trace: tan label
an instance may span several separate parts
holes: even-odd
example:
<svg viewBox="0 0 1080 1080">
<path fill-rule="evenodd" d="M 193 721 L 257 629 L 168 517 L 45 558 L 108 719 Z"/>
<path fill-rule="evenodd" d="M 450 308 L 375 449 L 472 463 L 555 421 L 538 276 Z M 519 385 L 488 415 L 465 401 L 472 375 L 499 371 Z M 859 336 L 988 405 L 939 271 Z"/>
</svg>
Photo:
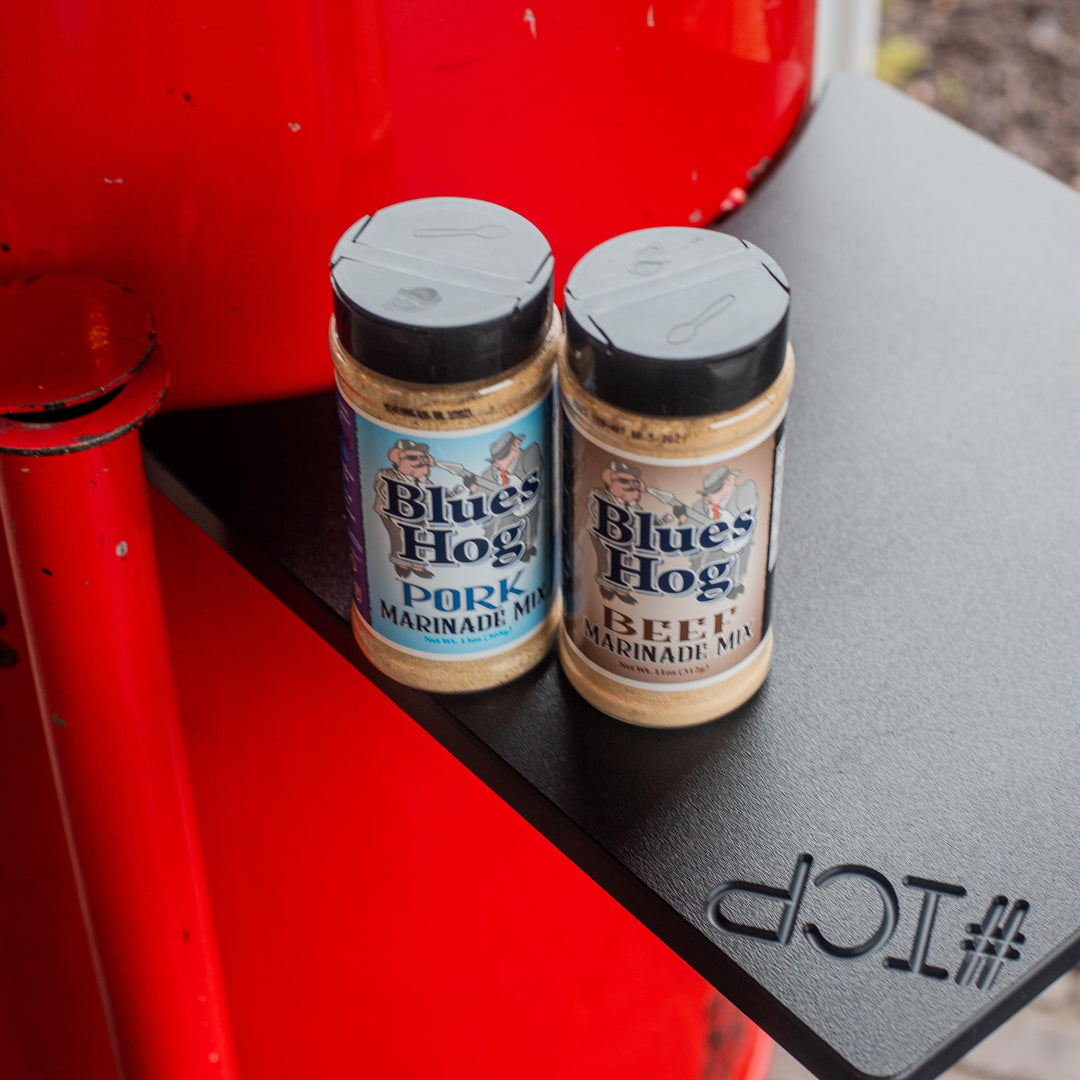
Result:
<svg viewBox="0 0 1080 1080">
<path fill-rule="evenodd" d="M 761 646 L 769 625 L 770 537 L 775 545 L 772 511 L 782 416 L 769 434 L 724 456 L 675 462 L 622 452 L 588 437 L 564 412 L 565 533 L 564 560 L 565 624 L 571 643 L 590 666 L 628 684 L 697 685 L 726 678 Z"/>
</svg>

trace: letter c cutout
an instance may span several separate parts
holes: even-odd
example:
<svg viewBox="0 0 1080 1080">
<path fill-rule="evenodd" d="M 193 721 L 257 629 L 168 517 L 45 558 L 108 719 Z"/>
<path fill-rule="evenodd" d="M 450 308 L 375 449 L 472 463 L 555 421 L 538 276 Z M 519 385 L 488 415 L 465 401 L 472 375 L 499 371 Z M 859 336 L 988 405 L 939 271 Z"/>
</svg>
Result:
<svg viewBox="0 0 1080 1080">
<path fill-rule="evenodd" d="M 899 912 L 897 896 L 891 884 L 882 874 L 868 867 L 843 863 L 825 870 L 814 879 L 814 886 L 825 887 L 836 878 L 844 876 L 855 876 L 865 878 L 876 888 L 883 906 L 882 920 L 874 934 L 864 942 L 850 947 L 836 945 L 825 938 L 815 924 L 807 922 L 802 931 L 813 947 L 830 956 L 854 959 L 876 952 L 887 944 L 896 928 Z"/>
</svg>

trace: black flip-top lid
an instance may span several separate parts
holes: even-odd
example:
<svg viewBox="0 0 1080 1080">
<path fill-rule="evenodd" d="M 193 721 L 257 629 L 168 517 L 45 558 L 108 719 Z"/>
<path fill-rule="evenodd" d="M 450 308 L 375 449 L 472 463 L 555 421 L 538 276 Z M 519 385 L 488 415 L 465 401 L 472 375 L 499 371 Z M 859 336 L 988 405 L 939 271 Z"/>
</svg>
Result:
<svg viewBox="0 0 1080 1080">
<path fill-rule="evenodd" d="M 745 241 L 712 230 L 681 227 L 660 227 L 632 232 L 613 238 L 590 251 L 573 267 L 565 291 L 565 315 L 573 369 L 588 390 L 613 405 L 647 415 L 693 416 L 728 411 L 762 394 L 778 375 L 785 360 L 790 287 L 781 269 L 771 257 Z"/>
<path fill-rule="evenodd" d="M 419 383 L 448 383 L 486 378 L 516 366 L 540 346 L 551 322 L 553 261 L 549 244 L 536 227 L 516 213 L 486 201 L 438 196 L 388 206 L 350 226 L 336 246 L 330 262 L 336 326 L 342 344 L 359 363 L 393 378 Z"/>
</svg>

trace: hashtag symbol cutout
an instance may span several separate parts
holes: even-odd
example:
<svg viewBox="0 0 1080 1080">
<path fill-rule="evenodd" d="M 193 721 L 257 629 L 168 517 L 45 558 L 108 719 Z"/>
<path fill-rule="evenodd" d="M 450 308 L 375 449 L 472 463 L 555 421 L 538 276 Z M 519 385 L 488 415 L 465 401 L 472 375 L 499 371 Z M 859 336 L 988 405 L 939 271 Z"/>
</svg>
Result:
<svg viewBox="0 0 1080 1080">
<path fill-rule="evenodd" d="M 999 895 L 991 903 L 981 924 L 973 923 L 967 926 L 968 937 L 964 942 L 965 957 L 956 977 L 956 982 L 963 987 L 974 983 L 980 991 L 991 989 L 1004 962 L 1017 960 L 1021 956 L 1017 947 L 1024 944 L 1025 936 L 1019 932 L 1030 906 L 1025 900 L 1017 900 L 1005 917 L 1008 899 Z"/>
</svg>

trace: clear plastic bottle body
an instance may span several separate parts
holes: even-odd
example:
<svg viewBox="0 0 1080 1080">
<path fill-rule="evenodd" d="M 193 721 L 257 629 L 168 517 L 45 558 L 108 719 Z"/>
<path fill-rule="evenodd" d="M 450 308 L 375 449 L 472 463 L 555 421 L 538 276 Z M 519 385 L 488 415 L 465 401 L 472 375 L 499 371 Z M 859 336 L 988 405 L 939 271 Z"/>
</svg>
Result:
<svg viewBox="0 0 1080 1080">
<path fill-rule="evenodd" d="M 396 618 L 417 619 L 416 613 L 401 606 L 401 595 L 410 604 L 418 597 L 442 599 L 441 614 L 429 605 L 419 625 L 431 628 L 430 648 L 402 647 L 376 631 L 360 612 L 368 585 L 362 560 L 373 551 L 356 540 L 367 511 L 369 522 L 374 488 L 370 478 L 391 467 L 385 460 L 359 462 L 358 472 L 366 472 L 369 481 L 349 490 L 349 430 L 357 416 L 360 428 L 379 428 L 402 436 L 401 442 L 435 446 L 438 438 L 497 440 L 518 434 L 511 429 L 537 424 L 553 394 L 555 361 L 562 342 L 561 322 L 556 311 L 540 348 L 515 367 L 488 378 L 466 382 L 426 384 L 396 380 L 362 365 L 343 347 L 331 319 L 329 339 L 340 399 L 346 455 L 346 484 L 357 586 L 352 606 L 352 626 L 360 647 L 375 666 L 401 683 L 423 689 L 444 692 L 474 691 L 505 683 L 533 667 L 549 651 L 559 619 L 557 580 L 552 573 L 546 596 L 520 596 L 511 575 L 508 586 L 482 585 L 453 589 L 440 587 L 439 565 L 418 569 L 400 561 L 389 583 L 402 589 L 396 597 L 372 595 L 368 600 L 379 611 L 393 610 Z M 546 491 L 536 495 L 536 522 L 508 497 L 493 504 L 536 551 L 535 559 L 552 559 L 554 486 L 551 427 L 536 426 L 534 443 L 543 461 Z M 439 641 L 475 632 L 492 634 L 492 620 L 497 620 L 501 600 L 511 613 L 517 604 L 538 604 L 531 616 L 535 626 L 512 644 L 481 650 L 475 657 L 439 647 Z M 469 461 L 456 478 L 442 472 L 463 513 L 472 513 L 467 504 L 491 485 L 482 476 L 483 466 L 494 469 L 489 459 Z M 471 545 L 461 550 L 469 559 L 489 543 L 474 527 Z M 448 526 L 449 544 L 462 543 Z M 422 533 L 421 544 L 431 540 L 431 533 Z M 442 509 L 449 522 L 452 506 Z M 491 512 L 491 502 L 481 508 Z"/>
<path fill-rule="evenodd" d="M 560 408 L 564 430 L 564 613 L 560 638 L 560 659 L 573 686 L 594 706 L 619 719 L 644 726 L 679 727 L 705 722 L 731 712 L 758 691 L 769 670 L 773 641 L 769 617 L 771 573 L 775 563 L 784 418 L 794 376 L 794 355 L 789 344 L 781 372 L 762 394 L 730 412 L 688 417 L 642 415 L 611 405 L 583 388 L 565 349 L 559 359 Z M 749 454 L 762 461 L 755 474 L 753 510 L 744 509 L 741 524 L 757 524 L 757 535 L 725 560 L 709 551 L 666 560 L 655 551 L 693 543 L 718 546 L 724 535 L 739 531 L 740 517 L 715 509 L 719 523 L 702 516 L 714 507 L 709 498 L 747 484 Z M 649 481 L 658 476 L 671 487 L 680 470 L 695 478 L 693 489 L 684 482 L 681 497 Z M 644 591 L 670 591 L 656 602 L 630 585 L 642 585 L 645 565 L 653 574 Z M 730 647 L 734 664 L 718 673 L 717 653 Z M 728 578 L 717 578 L 716 566 L 727 565 Z M 718 480 L 731 473 L 728 489 Z M 746 622 L 752 601 L 756 614 Z"/>
</svg>

